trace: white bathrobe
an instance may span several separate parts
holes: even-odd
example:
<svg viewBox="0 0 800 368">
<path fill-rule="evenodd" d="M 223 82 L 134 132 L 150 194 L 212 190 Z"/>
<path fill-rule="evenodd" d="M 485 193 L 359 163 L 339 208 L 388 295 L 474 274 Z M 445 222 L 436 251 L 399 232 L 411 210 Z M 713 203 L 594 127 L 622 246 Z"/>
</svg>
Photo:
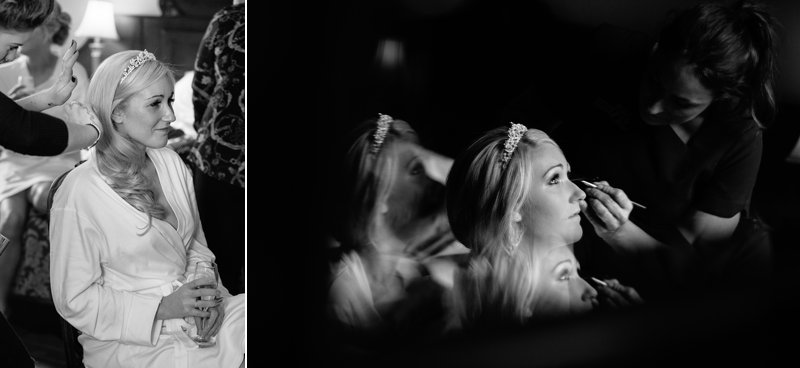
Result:
<svg viewBox="0 0 800 368">
<path fill-rule="evenodd" d="M 50 217 L 51 267 L 51 288 L 56 309 L 63 318 L 82 332 L 79 338 L 84 350 L 84 364 L 88 367 L 239 367 L 246 349 L 245 325 L 246 295 L 230 296 L 224 287 L 220 287 L 224 297 L 225 316 L 214 347 L 200 348 L 187 336 L 185 330 L 192 327 L 182 319 L 156 320 L 155 315 L 161 299 L 182 285 L 190 265 L 200 260 L 213 260 L 214 256 L 207 246 L 197 208 L 191 173 L 177 154 L 168 148 L 146 150 L 154 164 L 166 198 L 177 218 L 177 230 L 165 221 L 153 218 L 152 227 L 146 233 L 147 216 L 127 203 L 105 182 L 96 165 L 96 156 L 93 149 L 88 161 L 75 168 L 64 180 L 54 199 Z"/>
</svg>

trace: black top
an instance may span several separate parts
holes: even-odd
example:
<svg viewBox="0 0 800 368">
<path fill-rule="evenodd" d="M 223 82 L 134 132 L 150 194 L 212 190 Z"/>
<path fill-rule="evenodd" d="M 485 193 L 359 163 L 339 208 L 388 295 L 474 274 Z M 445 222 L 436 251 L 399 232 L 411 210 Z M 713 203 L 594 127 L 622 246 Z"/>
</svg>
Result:
<svg viewBox="0 0 800 368">
<path fill-rule="evenodd" d="M 601 27 L 593 36 L 587 59 L 593 61 L 586 68 L 581 87 L 572 100 L 580 107 L 565 110 L 563 122 L 549 132 L 562 149 L 572 169 L 572 178 L 583 177 L 590 181 L 605 180 L 614 187 L 624 190 L 630 199 L 646 206 L 646 210 L 634 208 L 630 219 L 655 238 L 667 244 L 686 244 L 677 229 L 676 223 L 694 209 L 727 218 L 748 210 L 762 155 L 762 130 L 751 118 L 722 118 L 710 105 L 703 124 L 685 144 L 669 126 L 651 126 L 643 122 L 638 114 L 637 101 L 640 81 L 652 43 L 645 38 L 637 38 L 615 29 Z M 584 269 L 599 276 L 622 277 L 609 259 L 589 263 L 601 250 L 594 244 L 599 240 L 588 221 L 583 221 L 584 237 L 574 249 Z"/>
<path fill-rule="evenodd" d="M 62 120 L 46 114 L 26 110 L 4 94 L 0 94 L 0 146 L 22 154 L 41 156 L 54 156 L 60 154 L 66 149 L 68 141 L 68 129 Z"/>
<path fill-rule="evenodd" d="M 713 113 L 713 104 L 707 111 L 704 123 L 685 144 L 669 126 L 653 126 L 645 124 L 639 116 L 637 108 L 639 85 L 650 44 L 646 39 L 627 36 L 615 29 L 601 28 L 595 34 L 594 43 L 613 45 L 590 48 L 591 52 L 600 54 L 590 59 L 595 61 L 591 67 L 592 75 L 586 78 L 588 84 L 578 102 L 582 106 L 567 114 L 564 122 L 550 133 L 559 144 L 572 167 L 573 174 L 591 179 L 607 180 L 612 186 L 623 189 L 631 199 L 648 207 L 646 211 L 636 210 L 638 220 L 647 219 L 646 223 L 674 223 L 693 209 L 728 218 L 748 209 L 762 154 L 762 131 L 752 119 L 744 117 L 733 118 Z"/>
</svg>

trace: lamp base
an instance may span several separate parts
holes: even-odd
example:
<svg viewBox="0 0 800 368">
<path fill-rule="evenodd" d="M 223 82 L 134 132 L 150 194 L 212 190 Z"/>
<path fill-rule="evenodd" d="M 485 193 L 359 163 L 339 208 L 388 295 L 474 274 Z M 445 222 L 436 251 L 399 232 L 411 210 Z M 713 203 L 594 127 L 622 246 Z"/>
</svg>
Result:
<svg viewBox="0 0 800 368">
<path fill-rule="evenodd" d="M 103 45 L 101 42 L 100 38 L 94 37 L 92 42 L 89 45 L 91 52 L 90 54 L 92 62 L 91 69 L 91 75 L 93 75 L 99 65 L 102 53 Z"/>
</svg>

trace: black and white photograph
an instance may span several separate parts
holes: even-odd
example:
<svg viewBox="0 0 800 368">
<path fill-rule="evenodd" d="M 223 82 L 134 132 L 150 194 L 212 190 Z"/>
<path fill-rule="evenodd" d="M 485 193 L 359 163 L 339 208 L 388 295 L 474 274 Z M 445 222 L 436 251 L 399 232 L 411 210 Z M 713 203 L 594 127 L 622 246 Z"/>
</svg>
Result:
<svg viewBox="0 0 800 368">
<path fill-rule="evenodd" d="M 74 368 L 125 367 L 245 367 L 247 355 L 245 118 L 246 112 L 246 0 L 0 0 L 0 346 L 0 367 Z"/>
<path fill-rule="evenodd" d="M 260 160 L 271 182 L 281 182 L 289 191 L 259 192 L 260 209 L 296 226 L 274 230 L 282 236 L 259 233 L 260 267 L 281 264 L 276 277 L 258 279 L 259 294 L 276 301 L 277 316 L 258 323 L 259 332 L 278 338 L 288 366 L 449 367 L 550 367 L 728 365 L 767 366 L 790 359 L 797 322 L 794 283 L 800 236 L 800 22 L 800 3 L 788 0 L 530 0 L 347 0 L 316 3 L 303 2 L 267 10 L 279 24 L 268 29 L 264 49 L 271 60 L 263 65 L 286 112 L 277 120 L 266 106 L 258 140 L 283 143 L 276 153 Z M 277 196 L 287 202 L 287 212 L 270 206 Z M 285 332 L 271 332 L 279 320 Z"/>
</svg>

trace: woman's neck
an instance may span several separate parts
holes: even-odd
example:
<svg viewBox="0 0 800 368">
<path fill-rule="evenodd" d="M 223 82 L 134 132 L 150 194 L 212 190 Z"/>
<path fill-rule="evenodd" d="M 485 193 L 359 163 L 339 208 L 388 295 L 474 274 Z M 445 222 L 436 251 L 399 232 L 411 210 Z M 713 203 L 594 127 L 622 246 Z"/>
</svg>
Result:
<svg viewBox="0 0 800 368">
<path fill-rule="evenodd" d="M 685 145 L 691 138 L 699 129 L 703 123 L 704 119 L 703 115 L 701 115 L 687 122 L 680 124 L 671 124 L 670 126 Z"/>
<path fill-rule="evenodd" d="M 572 244 L 562 238 L 557 237 L 551 238 L 536 238 L 525 236 L 523 236 L 522 240 L 515 250 L 517 257 L 524 258 L 528 260 L 532 265 L 544 254 L 553 249 L 564 246 L 568 246 Z"/>
</svg>

